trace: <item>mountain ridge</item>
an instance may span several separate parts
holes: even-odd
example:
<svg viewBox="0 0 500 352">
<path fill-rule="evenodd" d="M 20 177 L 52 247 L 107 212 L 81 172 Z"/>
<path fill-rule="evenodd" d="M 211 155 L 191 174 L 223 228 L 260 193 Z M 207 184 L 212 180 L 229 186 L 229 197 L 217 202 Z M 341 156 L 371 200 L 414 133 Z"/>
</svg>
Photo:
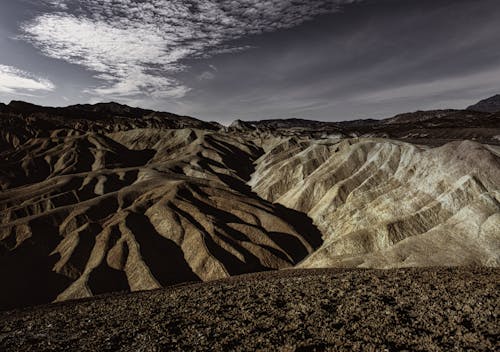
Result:
<svg viewBox="0 0 500 352">
<path fill-rule="evenodd" d="M 228 127 L 239 125 L 246 126 L 277 128 L 310 127 L 314 128 L 327 127 L 336 127 L 371 126 L 385 124 L 392 124 L 416 122 L 423 122 L 452 116 L 466 111 L 493 114 L 497 118 L 496 112 L 500 112 L 500 93 L 491 97 L 482 100 L 464 109 L 424 110 L 397 114 L 391 117 L 376 119 L 371 118 L 336 121 L 327 121 L 299 118 L 275 118 L 255 120 L 234 120 Z M 64 107 L 56 107 L 42 106 L 19 100 L 12 100 L 9 104 L 0 103 L 0 113 L 17 113 L 24 114 L 35 113 L 60 114 L 65 117 L 81 119 L 91 119 L 95 118 L 92 114 L 107 118 L 112 117 L 144 118 L 153 115 L 168 118 L 189 119 L 193 121 L 201 121 L 211 125 L 215 122 L 207 122 L 193 117 L 166 112 L 130 106 L 111 101 L 92 104 L 77 104 Z M 222 128 L 221 124 L 217 124 L 216 128 Z M 486 106 L 486 110 L 481 108 Z"/>
</svg>

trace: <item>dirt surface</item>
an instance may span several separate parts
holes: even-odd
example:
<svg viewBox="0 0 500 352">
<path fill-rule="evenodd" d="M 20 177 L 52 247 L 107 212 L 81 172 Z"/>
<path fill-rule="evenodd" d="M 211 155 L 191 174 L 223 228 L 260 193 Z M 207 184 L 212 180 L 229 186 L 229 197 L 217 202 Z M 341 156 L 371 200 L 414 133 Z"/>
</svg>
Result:
<svg viewBox="0 0 500 352">
<path fill-rule="evenodd" d="M 458 350 L 491 351 L 500 349 L 498 338 L 500 331 L 498 320 L 499 308 L 500 270 L 484 268 L 433 268 L 427 269 L 369 270 L 349 269 L 286 270 L 278 272 L 251 274 L 208 283 L 193 284 L 158 290 L 129 294 L 118 294 L 0 313 L 0 351 L 51 351 L 55 350 L 88 351 L 102 350 L 145 351 L 238 350 L 307 351 L 311 350 L 358 351 L 446 351 Z"/>
</svg>

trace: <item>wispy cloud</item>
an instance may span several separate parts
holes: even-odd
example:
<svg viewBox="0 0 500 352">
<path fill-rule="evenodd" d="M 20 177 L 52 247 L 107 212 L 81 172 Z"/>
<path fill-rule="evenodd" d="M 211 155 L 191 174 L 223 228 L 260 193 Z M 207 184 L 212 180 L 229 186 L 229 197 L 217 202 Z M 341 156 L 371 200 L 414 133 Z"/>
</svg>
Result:
<svg viewBox="0 0 500 352">
<path fill-rule="evenodd" d="M 364 103 L 382 103 L 405 99 L 421 99 L 461 90 L 467 87 L 467 90 L 472 92 L 481 90 L 488 91 L 497 86 L 500 79 L 500 68 L 483 71 L 458 77 L 446 77 L 429 81 L 399 86 L 381 90 L 371 93 L 355 96 L 351 99 Z"/>
<path fill-rule="evenodd" d="M 51 81 L 34 75 L 30 73 L 11 66 L 0 65 L 0 93 L 11 93 L 22 94 L 27 92 L 40 91 L 51 91 L 55 89 L 55 85 Z"/>
<path fill-rule="evenodd" d="M 81 65 L 96 72 L 96 77 L 103 80 L 103 85 L 89 89 L 91 94 L 124 97 L 144 95 L 156 98 L 182 97 L 191 89 L 173 77 L 175 73 L 184 69 L 183 60 L 239 51 L 249 48 L 228 46 L 228 42 L 247 36 L 296 26 L 319 15 L 336 11 L 340 6 L 357 0 L 194 0 L 82 0 L 50 0 L 53 11 L 38 16 L 22 26 L 23 36 L 48 56 Z"/>
<path fill-rule="evenodd" d="M 209 71 L 205 71 L 198 76 L 198 80 L 202 80 L 200 81 L 207 80 L 211 80 L 215 78 L 215 74 L 213 72 Z"/>
</svg>

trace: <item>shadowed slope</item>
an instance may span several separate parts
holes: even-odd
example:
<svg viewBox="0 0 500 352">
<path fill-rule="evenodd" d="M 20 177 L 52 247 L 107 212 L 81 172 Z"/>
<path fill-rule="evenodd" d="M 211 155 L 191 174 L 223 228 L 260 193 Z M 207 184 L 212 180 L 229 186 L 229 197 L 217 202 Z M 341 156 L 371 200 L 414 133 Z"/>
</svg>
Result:
<svg viewBox="0 0 500 352">
<path fill-rule="evenodd" d="M 187 281 L 210 280 L 250 272 L 291 267 L 320 245 L 320 234 L 305 215 L 268 202 L 254 194 L 245 183 L 253 169 L 252 163 L 262 152 L 260 148 L 239 138 L 198 130 L 163 130 L 143 129 L 105 135 L 91 134 L 75 137 L 34 139 L 12 152 L 5 153 L 9 168 L 5 169 L 0 204 L 1 212 L 0 239 L 4 286 L 1 299 L 3 308 L 15 306 L 84 297 L 117 290 L 146 290 Z M 27 160 L 40 160 L 39 165 L 46 165 L 35 180 L 28 176 L 36 170 Z M 36 290 L 42 280 L 49 291 Z M 52 224 L 50 228 L 40 227 L 41 222 Z"/>
</svg>

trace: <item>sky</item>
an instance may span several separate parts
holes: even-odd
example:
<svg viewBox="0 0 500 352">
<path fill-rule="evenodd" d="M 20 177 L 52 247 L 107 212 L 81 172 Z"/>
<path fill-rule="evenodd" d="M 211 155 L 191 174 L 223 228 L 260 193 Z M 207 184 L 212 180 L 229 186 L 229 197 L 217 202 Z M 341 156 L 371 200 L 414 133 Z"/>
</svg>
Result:
<svg viewBox="0 0 500 352">
<path fill-rule="evenodd" d="M 227 123 L 236 119 L 301 118 L 329 121 L 387 117 L 403 112 L 441 108 L 462 108 L 500 92 L 500 0 L 147 0 L 0 0 L 0 101 L 22 100 L 49 106 L 61 106 L 112 101 Z"/>
</svg>

